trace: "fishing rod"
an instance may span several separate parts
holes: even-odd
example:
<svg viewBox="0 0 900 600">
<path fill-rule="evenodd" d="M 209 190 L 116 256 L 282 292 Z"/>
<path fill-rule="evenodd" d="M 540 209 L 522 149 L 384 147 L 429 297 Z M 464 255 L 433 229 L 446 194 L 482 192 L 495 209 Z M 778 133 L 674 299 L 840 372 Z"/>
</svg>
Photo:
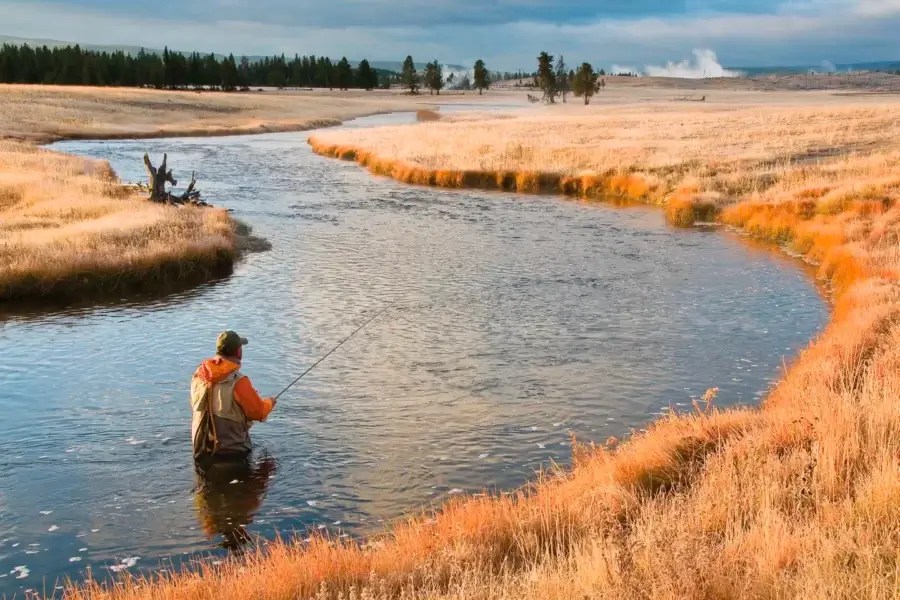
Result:
<svg viewBox="0 0 900 600">
<path fill-rule="evenodd" d="M 343 345 L 366 327 L 398 302 L 400 298 L 397 298 L 372 317 L 365 322 L 349 335 L 343 339 L 333 348 L 326 354 L 317 361 L 286 387 L 273 399 L 276 401 L 285 393 L 296 384 L 305 376 L 317 366 L 326 359 Z"/>
</svg>

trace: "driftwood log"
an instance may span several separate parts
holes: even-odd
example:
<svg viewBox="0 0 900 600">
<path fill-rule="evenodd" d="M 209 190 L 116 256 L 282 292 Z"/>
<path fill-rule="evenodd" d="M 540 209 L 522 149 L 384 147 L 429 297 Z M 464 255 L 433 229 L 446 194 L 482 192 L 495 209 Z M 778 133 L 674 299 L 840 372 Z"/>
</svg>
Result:
<svg viewBox="0 0 900 600">
<path fill-rule="evenodd" d="M 172 171 L 167 168 L 167 156 L 166 152 L 159 167 L 154 167 L 146 152 L 143 158 L 149 177 L 149 184 L 147 188 L 150 194 L 149 200 L 155 202 L 180 205 L 187 204 L 199 206 L 209 206 L 201 199 L 199 191 L 195 190 L 196 182 L 195 172 L 192 172 L 191 182 L 185 191 L 180 195 L 173 194 L 166 190 L 166 182 L 176 187 L 177 181 L 173 176 Z"/>
</svg>

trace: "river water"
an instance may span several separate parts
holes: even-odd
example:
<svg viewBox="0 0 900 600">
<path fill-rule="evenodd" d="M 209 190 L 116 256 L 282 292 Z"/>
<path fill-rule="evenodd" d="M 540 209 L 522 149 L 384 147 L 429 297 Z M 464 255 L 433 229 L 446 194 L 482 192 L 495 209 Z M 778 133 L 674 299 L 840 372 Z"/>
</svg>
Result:
<svg viewBox="0 0 900 600">
<path fill-rule="evenodd" d="M 671 230 L 657 208 L 625 208 L 546 197 L 421 189 L 374 177 L 355 165 L 315 156 L 308 150 L 306 132 L 229 138 L 60 143 L 56 149 L 109 160 L 125 180 L 143 179 L 141 155 L 167 153 L 178 177 L 195 168 L 204 196 L 226 206 L 274 245 L 271 251 L 247 257 L 229 278 L 162 297 L 52 310 L 13 309 L 0 317 L 0 594 L 53 588 L 60 577 L 80 578 L 89 565 L 98 578 L 115 571 L 150 569 L 207 554 L 220 557 L 253 537 L 325 529 L 335 535 L 360 535 L 384 527 L 381 523 L 456 494 L 519 486 L 543 465 L 570 460 L 569 432 L 587 441 L 623 435 L 673 407 L 687 409 L 692 398 L 717 385 L 720 405 L 756 402 L 789 359 L 823 326 L 828 308 L 800 264 L 721 232 Z M 210 481 L 197 479 L 190 456 L 188 381 L 198 362 L 212 353 L 217 332 L 231 327 L 250 338 L 243 369 L 262 393 L 274 394 L 367 318 L 395 299 L 399 303 L 324 362 L 282 400 L 269 422 L 253 428 L 258 451 L 252 469 Z M 409 122 L 410 114 L 361 119 L 348 126 Z"/>
</svg>

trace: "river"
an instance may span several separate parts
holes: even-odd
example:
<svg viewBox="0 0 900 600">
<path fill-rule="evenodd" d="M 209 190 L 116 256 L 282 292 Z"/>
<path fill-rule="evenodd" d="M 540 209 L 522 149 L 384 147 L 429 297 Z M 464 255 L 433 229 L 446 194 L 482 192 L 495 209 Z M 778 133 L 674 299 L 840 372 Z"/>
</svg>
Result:
<svg viewBox="0 0 900 600">
<path fill-rule="evenodd" d="M 249 255 L 228 278 L 160 298 L 124 299 L 89 306 L 4 312 L 0 327 L 0 594 L 53 588 L 60 577 L 80 578 L 89 565 L 97 578 L 116 571 L 150 569 L 202 555 L 223 556 L 254 537 L 313 530 L 354 536 L 381 529 L 383 522 L 458 494 L 516 487 L 552 461 L 566 464 L 570 457 L 569 435 L 600 441 L 638 429 L 671 408 L 684 410 L 709 387 L 720 387 L 719 405 L 756 404 L 782 368 L 825 324 L 829 308 L 799 262 L 755 248 L 727 232 L 670 229 L 658 209 L 587 203 L 551 197 L 416 188 L 372 176 L 356 165 L 315 156 L 306 146 L 307 132 L 242 137 L 59 143 L 58 150 L 107 159 L 126 181 L 144 178 L 141 155 L 166 153 L 177 177 L 195 168 L 204 197 L 228 207 L 274 245 L 271 251 Z M 397 304 L 323 363 L 283 398 L 269 422 L 253 428 L 257 450 L 253 471 L 199 487 L 190 456 L 187 392 L 190 375 L 200 360 L 212 354 L 217 332 L 230 327 L 250 338 L 243 369 L 262 393 L 274 394 L 371 315 L 396 299 Z M 403 114 L 360 119 L 347 126 L 404 123 L 413 117 Z"/>
</svg>

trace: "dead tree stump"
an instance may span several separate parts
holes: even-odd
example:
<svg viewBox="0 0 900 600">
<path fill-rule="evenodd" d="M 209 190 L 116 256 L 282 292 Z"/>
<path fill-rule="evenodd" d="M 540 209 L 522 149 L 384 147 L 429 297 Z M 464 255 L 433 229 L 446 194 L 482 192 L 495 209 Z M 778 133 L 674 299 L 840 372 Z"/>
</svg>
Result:
<svg viewBox="0 0 900 600">
<path fill-rule="evenodd" d="M 167 181 L 173 185 L 177 185 L 177 180 L 174 179 L 171 170 L 167 170 L 167 155 L 165 152 L 162 161 L 158 169 L 154 167 L 147 153 L 145 153 L 143 160 L 148 172 L 149 177 L 150 195 L 149 199 L 152 201 L 165 203 L 169 202 L 169 194 L 165 188 Z"/>
<path fill-rule="evenodd" d="M 173 176 L 172 171 L 167 169 L 167 153 L 164 153 L 162 162 L 158 168 L 154 167 L 146 152 L 143 158 L 149 177 L 149 187 L 150 195 L 148 199 L 155 202 L 170 204 L 189 204 L 199 206 L 209 206 L 200 197 L 200 192 L 195 190 L 196 180 L 195 172 L 192 172 L 191 182 L 183 194 L 177 196 L 166 190 L 166 182 L 176 187 L 177 181 Z"/>
</svg>

